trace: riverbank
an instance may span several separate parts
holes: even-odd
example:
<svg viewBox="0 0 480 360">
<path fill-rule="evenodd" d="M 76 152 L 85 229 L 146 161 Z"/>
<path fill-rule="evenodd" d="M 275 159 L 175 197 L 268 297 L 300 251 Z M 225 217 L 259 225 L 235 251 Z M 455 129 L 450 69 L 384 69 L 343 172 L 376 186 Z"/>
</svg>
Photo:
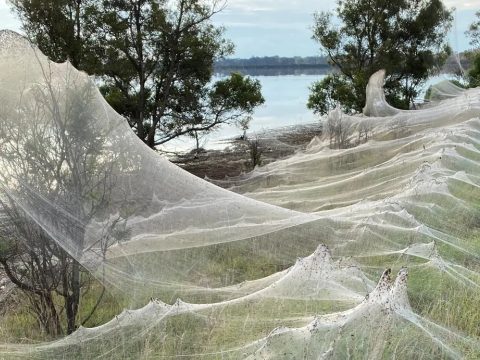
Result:
<svg viewBox="0 0 480 360">
<path fill-rule="evenodd" d="M 291 155 L 297 151 L 305 149 L 311 140 L 316 136 L 320 136 L 322 132 L 320 122 L 311 124 L 290 126 L 267 131 L 259 133 L 246 139 L 231 139 L 225 141 L 226 145 L 225 149 L 221 150 L 207 150 L 201 149 L 197 151 L 194 150 L 188 153 L 178 154 L 170 156 L 171 161 L 191 173 L 201 178 L 208 178 L 216 180 L 223 179 L 226 177 L 234 177 L 252 170 L 257 164 L 264 165 L 274 161 Z"/>
</svg>

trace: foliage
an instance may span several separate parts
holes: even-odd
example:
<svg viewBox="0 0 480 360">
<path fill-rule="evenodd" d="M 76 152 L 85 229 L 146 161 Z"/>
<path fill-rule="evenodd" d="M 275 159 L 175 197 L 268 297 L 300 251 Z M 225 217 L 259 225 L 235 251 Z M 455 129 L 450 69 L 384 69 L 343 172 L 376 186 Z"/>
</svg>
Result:
<svg viewBox="0 0 480 360">
<path fill-rule="evenodd" d="M 318 114 L 326 114 L 335 107 L 338 102 L 345 112 L 352 112 L 356 107 L 357 100 L 353 93 L 349 83 L 343 78 L 341 74 L 334 73 L 313 84 L 310 89 L 311 93 L 308 100 L 307 106 Z"/>
<path fill-rule="evenodd" d="M 64 326 L 62 326 L 62 315 L 63 309 L 67 309 L 66 315 L 68 316 L 68 306 L 76 301 L 74 297 L 77 290 L 73 275 L 78 264 L 65 250 L 50 239 L 48 235 L 21 210 L 11 199 L 0 201 L 0 213 L 2 217 L 2 225 L 0 229 L 0 266 L 5 272 L 10 281 L 22 292 L 42 332 L 50 336 L 56 336 L 73 331 L 69 327 L 69 319 L 64 319 Z M 84 293 L 88 291 L 92 283 L 92 277 L 86 272 L 82 271 L 78 285 L 78 291 Z M 96 305 L 90 308 L 91 312 L 79 323 L 84 324 L 95 311 L 104 294 L 104 287 L 99 294 Z"/>
<path fill-rule="evenodd" d="M 476 53 L 473 57 L 471 66 L 468 72 L 468 83 L 469 87 L 476 87 L 480 86 L 480 53 Z"/>
<path fill-rule="evenodd" d="M 475 87 L 480 86 L 480 53 L 473 55 L 472 63 L 467 75 L 468 85 L 470 87 Z"/>
<path fill-rule="evenodd" d="M 424 1 L 403 0 L 394 2 L 385 0 L 347 0 L 338 2 L 336 14 L 342 24 L 335 27 L 332 13 L 322 12 L 315 14 L 314 34 L 312 38 L 319 43 L 323 52 L 328 56 L 330 63 L 338 69 L 338 73 L 332 74 L 312 86 L 308 107 L 318 114 L 325 114 L 335 103 L 340 102 L 347 112 L 360 112 L 365 103 L 365 90 L 369 77 L 378 70 L 385 69 L 388 75 L 385 86 L 386 96 L 390 103 L 396 107 L 407 108 L 412 104 L 418 93 L 418 89 L 432 73 L 437 65 L 444 63 L 450 51 L 445 41 L 445 34 L 452 20 L 451 11 L 447 10 L 440 0 Z"/>
<path fill-rule="evenodd" d="M 480 86 L 480 53 L 477 51 L 480 47 L 480 11 L 475 14 L 477 20 L 470 24 L 469 29 L 465 33 L 470 39 L 470 44 L 475 50 L 468 52 L 468 56 L 470 60 L 471 64 L 470 68 L 468 72 L 468 83 L 469 87 L 476 87 Z"/>
<path fill-rule="evenodd" d="M 89 49 L 89 40 L 92 34 L 87 33 L 85 25 L 85 21 L 89 13 L 89 9 L 95 4 L 95 0 L 9 0 L 10 3 L 21 21 L 23 29 L 28 36 L 41 50 L 45 54 L 55 61 L 62 62 L 69 60 L 74 66 L 83 70 L 87 70 L 93 65 L 88 63 L 89 57 L 87 53 Z"/>
<path fill-rule="evenodd" d="M 4 244 L 0 252 L 0 265 L 10 280 L 27 295 L 41 325 L 48 334 L 71 333 L 88 319 L 78 319 L 83 291 L 88 283 L 85 273 L 77 260 L 82 256 L 87 246 L 97 246 L 104 255 L 107 247 L 122 234 L 117 231 L 123 223 L 118 219 L 107 224 L 110 235 L 100 236 L 95 244 L 87 244 L 85 225 L 104 211 L 114 184 L 121 169 L 114 174 L 111 165 L 116 155 L 106 150 L 106 139 L 93 122 L 98 120 L 90 112 L 97 90 L 86 76 L 76 78 L 67 73 L 68 84 L 61 90 L 51 77 L 45 76 L 44 83 L 28 93 L 16 107 L 17 113 L 0 117 L 0 138 L 9 139 L 2 144 L 2 150 L 0 179 L 4 185 L 14 180 L 15 184 L 7 191 L 3 187 L 1 195 L 0 238 Z M 41 209 L 45 227 L 39 229 L 29 211 L 33 208 Z M 60 321 L 60 312 L 65 312 L 66 325 L 62 327 Z M 52 204 L 62 204 L 65 212 L 58 211 Z M 57 230 L 53 233 L 46 224 L 55 224 Z M 56 244 L 60 238 L 65 242 L 61 248 Z M 35 103 L 35 112 L 30 106 Z"/>
<path fill-rule="evenodd" d="M 466 36 L 470 38 L 470 40 L 469 44 L 474 48 L 479 48 L 480 46 L 480 11 L 475 12 L 476 19 L 477 20 L 470 24 L 469 28 L 468 29 L 465 33 Z"/>
<path fill-rule="evenodd" d="M 480 55 L 479 51 L 480 45 L 480 11 L 475 12 L 476 20 L 470 24 L 469 28 L 464 34 L 470 39 L 469 43 L 473 49 L 465 52 L 464 53 L 470 64 L 469 69 L 467 73 L 466 80 L 468 83 L 468 87 L 476 87 L 480 86 Z"/>
<path fill-rule="evenodd" d="M 242 117 L 251 115 L 255 107 L 263 103 L 259 83 L 236 74 L 211 87 L 214 62 L 233 52 L 233 45 L 223 38 L 223 28 L 216 28 L 211 22 L 211 17 L 224 8 L 217 0 L 208 3 L 198 0 L 180 0 L 173 2 L 155 0 L 125 1 L 55 0 L 47 7 L 43 1 L 33 0 L 11 0 L 14 8 L 21 18 L 25 32 L 39 47 L 41 51 L 55 61 L 70 60 L 74 66 L 98 77 L 102 93 L 113 108 L 125 117 L 140 139 L 153 148 L 180 136 L 211 131 L 225 123 L 235 124 Z"/>
<path fill-rule="evenodd" d="M 247 129 L 252 114 L 256 106 L 264 103 L 264 99 L 260 91 L 261 86 L 259 80 L 249 78 L 244 76 L 239 73 L 234 72 L 227 78 L 216 82 L 208 94 L 209 100 L 209 108 L 213 110 L 213 114 L 215 118 L 220 120 L 230 114 L 230 121 L 232 121 L 243 130 Z M 239 107 L 242 111 L 235 112 Z"/>
</svg>

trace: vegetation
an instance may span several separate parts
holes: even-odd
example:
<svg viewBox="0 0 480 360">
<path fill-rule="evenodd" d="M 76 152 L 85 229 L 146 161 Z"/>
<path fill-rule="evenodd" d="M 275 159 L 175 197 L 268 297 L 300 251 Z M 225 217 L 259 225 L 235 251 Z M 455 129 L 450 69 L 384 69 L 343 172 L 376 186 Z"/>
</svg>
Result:
<svg viewBox="0 0 480 360">
<path fill-rule="evenodd" d="M 417 97 L 419 88 L 434 71 L 437 66 L 443 64 L 450 51 L 444 38 L 452 20 L 451 11 L 446 9 L 440 0 L 426 1 L 403 0 L 394 2 L 386 0 L 347 0 L 339 1 L 335 14 L 342 24 L 337 27 L 332 20 L 334 14 L 325 12 L 315 14 L 315 19 L 313 39 L 317 41 L 331 64 L 339 71 L 312 85 L 308 107 L 318 114 L 325 114 L 339 102 L 347 112 L 360 112 L 365 103 L 365 89 L 371 75 L 381 69 L 385 69 L 388 75 L 385 86 L 387 100 L 393 105 L 400 108 L 409 108 Z"/>
<path fill-rule="evenodd" d="M 468 72 L 468 86 L 471 87 L 476 87 L 480 86 L 480 54 L 475 54 L 477 55 L 473 55 L 473 58 L 472 65 Z"/>
<path fill-rule="evenodd" d="M 256 166 L 260 166 L 262 163 L 262 157 L 263 151 L 260 142 L 257 137 L 256 139 L 247 140 L 248 144 L 250 160 L 250 164 L 253 170 Z"/>
<path fill-rule="evenodd" d="M 58 314 L 58 318 L 62 332 L 57 334 L 53 333 L 49 333 L 40 325 L 38 316 L 33 309 L 30 296 L 26 296 L 25 292 L 16 287 L 5 302 L 1 304 L 4 307 L 0 311 L 0 337 L 3 343 L 14 343 L 19 341 L 19 339 L 29 339 L 29 341 L 50 341 L 60 338 L 66 334 L 65 324 L 67 323 L 66 315 L 65 311 L 62 311 L 64 305 L 62 301 L 62 297 L 57 294 L 52 294 Z M 92 278 L 85 281 L 86 286 L 82 288 L 82 293 L 81 304 L 78 315 L 79 323 L 86 327 L 93 327 L 101 325 L 107 322 L 120 313 L 126 304 L 121 303 L 122 299 L 108 291 L 104 291 L 104 287 Z M 99 303 L 100 294 L 104 295 Z"/>
<path fill-rule="evenodd" d="M 112 107 L 126 118 L 138 136 L 151 148 L 161 145 L 177 137 L 211 131 L 226 123 L 235 124 L 243 118 L 249 118 L 255 107 L 263 103 L 260 82 L 236 74 L 211 86 L 214 62 L 233 52 L 233 45 L 223 38 L 223 29 L 212 26 L 211 17 L 224 8 L 218 0 L 214 0 L 209 3 L 197 0 L 179 0 L 174 3 L 154 0 L 131 1 L 55 0 L 44 1 L 34 0 L 11 0 L 14 9 L 21 19 L 25 32 L 41 51 L 55 61 L 69 60 L 75 67 L 97 76 L 103 94 Z"/>
<path fill-rule="evenodd" d="M 92 124 L 87 111 L 94 90 L 90 83 L 72 85 L 73 96 L 65 118 L 47 106 L 57 101 L 51 87 L 38 97 L 38 118 L 20 106 L 7 130 L 0 117 L 0 139 L 14 138 L 15 147 L 3 147 L 13 182 L 25 208 L 41 209 L 43 230 L 8 195 L 0 200 L 0 266 L 24 297 L 12 313 L 0 314 L 0 338 L 10 341 L 26 335 L 32 339 L 48 339 L 71 333 L 82 325 L 95 326 L 114 320 L 116 331 L 100 330 L 85 341 L 55 344 L 49 349 L 71 358 L 136 358 L 185 357 L 238 358 L 239 351 L 249 352 L 244 343 L 266 337 L 274 328 L 306 326 L 318 315 L 351 309 L 361 301 L 315 298 L 260 296 L 184 313 L 170 312 L 164 316 L 121 324 L 116 317 L 133 294 L 110 294 L 75 261 L 93 244 L 104 252 L 128 235 L 122 226 L 128 214 L 120 214 L 97 233 L 103 236 L 88 243 L 85 227 L 110 210 L 120 208 L 121 196 L 111 205 L 111 193 L 127 171 L 141 173 L 138 158 L 109 151 L 124 142 L 124 138 L 106 139 L 98 123 Z M 178 298 L 201 305 L 225 300 L 230 294 L 215 291 L 215 287 L 230 286 L 241 292 L 244 281 L 262 278 L 292 266 L 297 257 L 310 254 L 319 242 L 336 242 L 336 256 L 349 255 L 338 263 L 349 267 L 354 261 L 373 281 L 386 266 L 409 266 L 408 300 L 414 311 L 454 338 L 468 336 L 475 341 L 480 335 L 478 272 L 480 190 L 472 183 L 456 184 L 453 175 L 448 183 L 449 193 L 429 192 L 412 195 L 421 201 L 409 202 L 389 194 L 383 206 L 366 215 L 350 214 L 323 218 L 317 227 L 292 227 L 284 238 L 275 233 L 220 244 L 159 252 L 142 252 L 131 256 L 132 264 L 153 264 L 160 275 L 166 269 L 190 280 L 181 285 L 148 279 L 153 284 L 126 306 L 143 306 L 153 295 L 173 304 Z M 262 164 L 263 149 L 258 139 L 246 139 L 251 112 L 263 100 L 258 82 L 236 73 L 209 86 L 214 58 L 227 52 L 229 45 L 221 39 L 221 31 L 212 27 L 208 20 L 216 12 L 194 1 L 178 1 L 176 11 L 158 6 L 158 2 L 91 1 L 56 1 L 57 9 L 42 9 L 40 1 L 14 1 L 27 26 L 27 32 L 56 59 L 70 59 L 75 65 L 97 75 L 106 99 L 126 116 L 139 137 L 152 148 L 184 134 L 195 138 L 199 152 L 201 136 L 224 123 L 237 123 L 243 130 L 252 167 Z M 391 103 L 408 107 L 415 97 L 417 87 L 448 52 L 439 31 L 450 22 L 450 14 L 438 1 L 389 3 L 377 0 L 375 12 L 366 12 L 367 1 L 341 0 L 338 10 L 345 27 L 338 30 L 332 29 L 329 14 L 317 15 L 316 36 L 340 71 L 313 86 L 309 106 L 319 113 L 325 113 L 336 101 L 344 101 L 347 111 L 359 111 L 363 103 L 357 96 L 363 93 L 369 74 L 388 64 L 387 94 Z M 397 356 L 396 340 L 403 357 L 446 357 L 441 339 L 410 317 L 405 323 L 371 324 L 368 314 L 358 319 L 358 331 L 351 331 L 346 322 L 335 329 L 335 313 L 326 328 L 337 336 L 335 340 L 356 356 L 368 358 L 370 345 L 386 347 L 384 358 Z M 375 171 L 380 146 L 360 152 L 345 151 L 341 156 L 328 158 L 328 150 L 321 153 L 339 185 L 352 193 L 358 189 L 348 181 L 370 181 L 362 173 L 369 163 Z M 332 149 L 348 148 L 372 139 L 372 126 L 367 120 L 354 124 L 338 110 L 324 125 Z M 382 201 L 376 188 L 389 182 L 409 180 L 390 162 L 383 159 L 389 170 L 375 175 L 378 181 L 363 185 L 373 192 L 362 205 Z M 439 239 L 430 254 L 392 250 Z M 294 162 L 283 182 L 294 183 L 302 171 L 310 173 L 312 164 L 296 168 Z M 284 192 L 283 183 L 276 187 L 273 171 L 265 181 L 277 193 Z M 41 343 L 34 354 L 38 358 L 54 358 Z M 431 345 L 418 350 L 415 336 L 426 336 Z M 380 308 L 381 320 L 391 321 L 391 307 Z M 480 56 L 470 74 L 480 79 Z M 405 145 L 400 139 L 397 146 L 421 149 L 416 140 Z M 334 200 L 328 205 L 341 211 L 346 203 Z M 411 154 L 394 148 L 390 158 Z M 311 181 L 297 192 L 319 188 Z M 457 154 L 467 150 L 478 156 L 469 146 L 458 146 Z M 402 167 L 417 168 L 419 162 L 403 162 Z M 393 329 L 393 338 L 375 337 Z M 376 250 L 370 255 L 361 254 L 369 246 Z M 63 247 L 57 245 L 55 236 L 63 238 Z M 430 26 L 431 35 L 423 34 L 423 28 Z M 434 197 L 450 197 L 452 204 Z M 54 237 L 47 231 L 50 223 L 55 231 Z M 66 215 L 53 208 L 59 203 Z M 306 233 L 296 241 L 295 232 Z M 478 359 L 478 352 L 466 355 Z M 114 258 L 107 264 L 115 269 Z M 463 161 L 476 160 L 465 155 Z"/>
<path fill-rule="evenodd" d="M 60 335 L 64 333 L 60 319 L 61 307 L 72 310 L 67 312 L 68 322 L 67 331 L 71 332 L 75 322 L 76 312 L 72 305 L 78 300 L 74 297 L 76 285 L 72 277 L 75 260 L 61 247 L 49 239 L 48 235 L 21 211 L 13 201 L 9 199 L 0 203 L 3 220 L 0 232 L 0 265 L 12 283 L 20 289 L 28 300 L 28 306 L 34 314 L 43 332 L 51 336 Z M 89 277 L 84 273 L 83 280 L 78 285 L 80 291 L 88 286 Z"/>
<path fill-rule="evenodd" d="M 480 48 L 480 10 L 475 13 L 477 20 L 470 24 L 469 28 L 466 32 L 465 34 L 470 40 L 469 42 L 472 47 L 477 49 Z"/>
<path fill-rule="evenodd" d="M 322 314 L 346 310 L 356 305 L 350 301 L 305 299 L 301 300 L 259 298 L 248 302 L 238 303 L 216 309 L 211 309 L 168 317 L 161 321 L 142 336 L 138 336 L 134 329 L 123 329 L 127 335 L 118 332 L 126 358 L 137 356 L 144 351 L 149 352 L 151 358 L 156 355 L 175 356 L 182 354 L 187 357 L 202 351 L 214 351 L 219 348 L 233 348 L 242 346 L 248 340 L 253 341 L 269 334 L 272 328 L 286 326 L 297 327 L 304 326 L 307 320 Z M 370 269 L 372 278 L 376 277 L 386 262 L 393 264 L 408 263 L 412 269 L 408 286 L 410 302 L 415 312 L 451 329 L 462 329 L 467 334 L 473 337 L 480 336 L 479 315 L 475 305 L 480 298 L 479 290 L 475 288 L 470 290 L 437 269 L 414 266 L 416 259 L 409 259 L 401 254 L 389 257 L 385 256 L 363 260 L 365 267 Z M 7 318 L 5 324 L 13 333 L 5 334 L 11 336 L 17 333 L 19 337 L 29 332 L 33 338 L 41 338 L 39 334 L 31 329 L 34 318 L 27 312 L 20 312 Z M 102 337 L 79 346 L 78 353 L 72 352 L 72 357 L 81 359 L 96 354 L 102 353 L 103 349 L 118 346 L 119 337 Z M 121 307 L 118 303 L 122 299 L 109 297 L 101 312 L 96 314 L 90 324 L 93 325 L 105 322 L 119 314 Z M 254 276 L 264 273 L 265 259 L 260 259 L 264 261 L 245 261 L 240 264 L 242 273 L 249 273 Z M 228 253 L 228 260 L 218 263 L 211 270 L 223 274 L 232 266 L 231 261 L 238 262 L 245 258 L 244 254 Z M 247 323 L 250 330 L 239 337 L 238 323 Z M 194 302 L 213 301 L 200 296 Z M 138 332 L 142 332 L 142 328 L 138 327 Z M 118 356 L 118 352 L 110 357 Z"/>
<path fill-rule="evenodd" d="M 79 318 L 82 297 L 92 281 L 78 261 L 87 247 L 93 245 L 87 243 L 85 226 L 107 206 L 117 175 L 113 170 L 114 159 L 121 162 L 113 153 L 104 150 L 106 138 L 98 133 L 99 129 L 93 126 L 94 119 L 87 109 L 91 109 L 96 88 L 82 77 L 72 81 L 66 95 L 71 97 L 71 101 L 65 103 L 65 112 L 73 115 L 64 117 L 53 104 L 58 105 L 61 100 L 49 79 L 45 79 L 48 86 L 32 95 L 37 105 L 37 112 L 31 114 L 27 100 L 19 105 L 18 112 L 7 119 L 0 118 L 0 137 L 4 139 L 15 138 L 15 145 L 5 144 L 2 148 L 3 161 L 2 184 L 12 179 L 18 180 L 12 195 L 2 190 L 1 214 L 2 224 L 1 233 L 0 264 L 8 278 L 28 296 L 31 307 L 44 331 L 51 335 L 65 333 L 70 334 L 89 319 L 90 315 L 83 319 Z M 122 222 L 117 218 L 107 225 L 110 233 L 102 235 L 95 243 L 104 254 L 108 246 L 120 237 Z M 30 214 L 31 209 L 42 209 L 42 230 L 38 227 Z M 59 211 L 53 204 L 62 204 L 66 212 Z M 59 314 L 63 312 L 66 323 L 62 326 Z M 98 294 L 100 303 L 104 291 Z"/>
<path fill-rule="evenodd" d="M 467 76 L 467 82 L 469 87 L 476 87 L 480 86 L 480 51 L 479 53 L 480 45 L 480 11 L 475 14 L 477 19 L 470 25 L 468 30 L 465 34 L 470 40 L 470 44 L 474 49 L 467 54 L 471 63 Z"/>
</svg>

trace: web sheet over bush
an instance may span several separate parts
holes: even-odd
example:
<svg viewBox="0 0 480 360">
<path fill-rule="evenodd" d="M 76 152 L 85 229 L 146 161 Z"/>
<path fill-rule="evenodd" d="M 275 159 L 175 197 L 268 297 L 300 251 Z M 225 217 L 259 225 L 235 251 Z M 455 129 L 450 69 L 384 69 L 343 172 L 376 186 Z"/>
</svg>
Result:
<svg viewBox="0 0 480 360">
<path fill-rule="evenodd" d="M 447 98 L 424 110 L 400 111 L 388 106 L 381 90 L 383 73 L 375 74 L 369 85 L 366 116 L 348 116 L 335 109 L 325 121 L 325 136 L 313 139 L 307 150 L 260 168 L 244 176 L 217 182 L 222 188 L 188 174 L 146 147 L 133 133 L 125 120 L 109 107 L 89 77 L 67 64 L 53 64 L 16 33 L 0 32 L 0 190 L 42 228 L 56 242 L 128 306 L 126 310 L 96 328 L 80 328 L 70 336 L 48 343 L 0 344 L 0 358 L 89 359 L 185 358 L 228 359 L 344 359 L 479 358 L 480 288 L 480 187 L 480 91 L 452 89 Z"/>
</svg>

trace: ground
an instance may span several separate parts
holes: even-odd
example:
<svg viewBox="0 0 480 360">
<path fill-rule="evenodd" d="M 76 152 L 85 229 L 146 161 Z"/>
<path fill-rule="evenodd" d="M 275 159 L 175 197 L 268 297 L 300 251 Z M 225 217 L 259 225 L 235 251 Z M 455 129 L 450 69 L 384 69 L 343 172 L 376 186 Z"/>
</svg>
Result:
<svg viewBox="0 0 480 360">
<path fill-rule="evenodd" d="M 227 142 L 227 147 L 223 150 L 202 150 L 199 152 L 194 151 L 184 154 L 178 154 L 171 157 L 171 161 L 191 173 L 201 178 L 208 178 L 218 180 L 227 177 L 233 177 L 252 170 L 253 168 L 250 150 L 253 142 L 258 141 L 259 147 L 261 154 L 261 164 L 263 165 L 288 156 L 299 150 L 304 149 L 315 136 L 321 135 L 321 126 L 319 122 L 315 124 L 287 127 L 273 131 L 260 133 L 256 136 L 250 136 L 247 140 L 237 139 L 232 139 Z"/>
</svg>

